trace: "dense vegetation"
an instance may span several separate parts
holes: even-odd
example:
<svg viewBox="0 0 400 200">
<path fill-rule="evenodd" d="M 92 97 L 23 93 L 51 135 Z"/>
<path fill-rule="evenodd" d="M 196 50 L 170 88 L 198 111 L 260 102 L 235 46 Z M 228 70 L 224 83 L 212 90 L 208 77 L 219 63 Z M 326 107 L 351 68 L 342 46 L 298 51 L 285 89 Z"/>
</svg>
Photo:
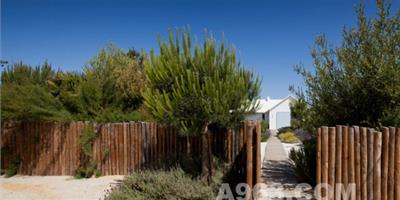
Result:
<svg viewBox="0 0 400 200">
<path fill-rule="evenodd" d="M 296 67 L 296 71 L 304 78 L 305 90 L 294 90 L 300 98 L 298 103 L 293 106 L 293 126 L 303 128 L 314 131 L 316 127 L 323 125 L 330 126 L 340 124 L 360 125 L 372 127 L 389 126 L 400 126 L 400 11 L 398 7 L 395 14 L 390 14 L 391 8 L 389 3 L 379 0 L 377 4 L 378 12 L 377 17 L 369 18 L 365 14 L 363 6 L 359 6 L 357 10 L 358 17 L 357 26 L 349 28 L 344 28 L 342 35 L 342 45 L 335 47 L 329 45 L 325 36 L 317 37 L 314 48 L 311 53 L 315 68 L 312 73 L 300 65 Z"/>
<path fill-rule="evenodd" d="M 215 199 L 217 196 L 218 190 L 222 180 L 221 172 L 218 176 L 214 176 L 211 187 L 203 184 L 201 181 L 194 179 L 179 168 L 167 170 L 168 171 L 160 170 L 153 171 L 151 170 L 147 170 L 140 172 L 133 173 L 132 175 L 126 177 L 119 186 L 115 188 L 107 195 L 105 199 L 112 200 L 132 199 L 145 200 L 150 200 L 197 199 Z"/>
<path fill-rule="evenodd" d="M 230 47 L 226 47 L 223 41 L 218 45 L 213 37 L 206 34 L 202 45 L 192 41 L 189 31 L 181 30 L 181 40 L 177 29 L 176 35 L 169 31 L 169 41 L 159 41 L 159 56 L 151 52 L 149 62 L 145 62 L 148 81 L 148 88 L 144 94 L 145 104 L 150 112 L 159 122 L 179 128 L 183 134 L 191 134 L 201 136 L 202 140 L 201 156 L 202 160 L 202 181 L 210 183 L 213 172 L 211 149 L 207 136 L 210 126 L 217 125 L 224 127 L 231 127 L 240 123 L 246 113 L 253 111 L 254 107 L 254 102 L 258 97 L 260 89 L 260 81 L 253 73 L 245 69 L 236 58 L 235 50 Z"/>
<path fill-rule="evenodd" d="M 143 58 L 139 54 L 133 50 L 126 52 L 112 45 L 105 47 L 83 67 L 83 72 L 72 72 L 57 70 L 46 62 L 39 66 L 33 67 L 22 63 L 18 63 L 6 68 L 2 73 L 1 96 L 1 114 L 2 120 L 37 120 L 54 121 L 86 120 L 103 122 L 124 121 L 133 121 L 145 118 L 143 110 L 141 107 L 143 99 L 141 94 L 146 85 L 146 81 L 143 62 Z"/>
<path fill-rule="evenodd" d="M 400 21 L 400 8 L 393 16 L 390 12 L 392 5 L 382 0 L 377 0 L 378 15 L 369 19 L 365 14 L 363 5 L 359 6 L 357 10 L 358 17 L 357 26 L 349 28 L 344 28 L 342 35 L 342 44 L 336 48 L 329 45 L 324 35 L 316 38 L 315 47 L 311 52 L 315 68 L 312 72 L 299 65 L 294 69 L 304 78 L 305 90 L 291 88 L 300 98 L 292 107 L 292 126 L 314 133 L 316 128 L 323 125 L 332 126 L 340 124 L 347 125 L 359 125 L 378 128 L 382 126 L 400 126 Z M 303 142 L 304 148 L 297 150 L 293 150 L 290 154 L 296 172 L 300 180 L 315 184 L 315 140 Z"/>
</svg>

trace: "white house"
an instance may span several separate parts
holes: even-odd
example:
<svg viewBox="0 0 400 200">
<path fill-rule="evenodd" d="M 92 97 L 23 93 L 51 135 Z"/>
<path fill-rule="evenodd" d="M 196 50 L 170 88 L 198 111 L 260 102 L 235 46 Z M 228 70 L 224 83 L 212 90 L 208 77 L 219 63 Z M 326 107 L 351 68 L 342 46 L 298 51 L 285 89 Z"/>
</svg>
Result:
<svg viewBox="0 0 400 200">
<path fill-rule="evenodd" d="M 296 100 L 297 99 L 290 95 L 283 99 L 270 99 L 268 96 L 267 99 L 261 99 L 257 100 L 259 107 L 256 113 L 246 116 L 247 121 L 248 120 L 262 120 L 266 121 L 269 125 L 269 129 L 278 129 L 282 127 L 290 126 L 291 124 L 290 104 Z"/>
</svg>

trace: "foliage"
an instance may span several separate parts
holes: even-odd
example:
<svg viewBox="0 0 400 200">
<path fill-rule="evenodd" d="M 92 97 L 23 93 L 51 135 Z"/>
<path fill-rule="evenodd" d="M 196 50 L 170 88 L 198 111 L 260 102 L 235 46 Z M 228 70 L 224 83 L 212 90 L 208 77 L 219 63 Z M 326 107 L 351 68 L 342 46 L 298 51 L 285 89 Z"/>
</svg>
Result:
<svg viewBox="0 0 400 200">
<path fill-rule="evenodd" d="M 278 135 L 282 133 L 291 132 L 293 132 L 294 131 L 292 127 L 282 127 L 278 129 Z"/>
<path fill-rule="evenodd" d="M 262 120 L 261 123 L 261 131 L 262 133 L 266 133 L 269 128 L 269 127 L 266 121 Z"/>
<path fill-rule="evenodd" d="M 213 38 L 206 35 L 204 41 L 203 48 L 196 41 L 193 49 L 190 35 L 190 31 L 182 30 L 182 40 L 180 43 L 178 32 L 175 35 L 175 41 L 172 31 L 169 32 L 169 42 L 163 41 L 159 41 L 160 51 L 160 56 L 151 51 L 149 62 L 145 62 L 147 72 L 149 88 L 144 94 L 145 104 L 155 118 L 161 122 L 179 127 L 183 132 L 199 134 L 204 125 L 215 123 L 227 125 L 233 124 L 232 121 L 243 119 L 244 113 L 246 113 L 252 102 L 259 95 L 259 81 L 252 73 L 244 69 L 236 59 L 235 51 L 231 48 L 226 48 L 224 42 L 218 45 Z"/>
<path fill-rule="evenodd" d="M 97 177 L 101 176 L 101 172 L 97 170 L 97 162 L 93 161 L 91 161 L 85 166 L 83 166 L 79 167 L 75 173 L 75 175 L 74 177 L 78 179 L 85 178 L 91 178 L 94 174 Z"/>
<path fill-rule="evenodd" d="M 95 160 L 91 160 L 92 155 L 93 151 L 93 144 L 97 137 L 97 134 L 93 127 L 94 126 L 87 126 L 83 128 L 79 140 L 82 155 L 81 153 L 80 161 L 81 165 L 77 170 L 75 174 L 75 178 L 89 178 L 93 176 L 95 174 L 97 178 L 100 173 L 97 169 L 97 163 Z"/>
<path fill-rule="evenodd" d="M 87 126 L 83 128 L 83 129 L 80 136 L 79 141 L 81 148 L 82 151 L 84 155 L 89 157 L 90 156 L 92 155 L 93 144 L 96 138 L 97 138 L 97 134 L 96 132 L 92 126 Z"/>
<path fill-rule="evenodd" d="M 288 131 L 289 132 L 284 132 L 278 135 L 279 138 L 282 142 L 287 143 L 301 143 L 301 140 L 296 136 L 294 132 Z"/>
<path fill-rule="evenodd" d="M 99 54 L 92 58 L 84 68 L 84 73 L 61 71 L 55 71 L 51 65 L 46 62 L 42 65 L 34 67 L 21 63 L 17 63 L 3 70 L 1 79 L 2 81 L 1 88 L 2 120 L 32 120 L 57 121 L 86 120 L 102 122 L 132 121 L 143 120 L 145 115 L 144 111 L 141 107 L 142 103 L 142 98 L 141 94 L 146 86 L 146 81 L 143 61 L 143 57 L 135 51 L 131 50 L 126 53 L 122 50 L 110 44 L 108 47 L 100 50 Z"/>
<path fill-rule="evenodd" d="M 269 138 L 269 133 L 265 132 L 264 132 L 262 133 L 261 134 L 261 142 L 266 142 Z"/>
<path fill-rule="evenodd" d="M 13 159 L 12 159 L 8 166 L 5 170 L 5 177 L 11 177 L 17 174 L 19 166 L 20 166 L 20 160 L 19 158 L 15 158 Z"/>
<path fill-rule="evenodd" d="M 199 45 L 197 41 L 194 42 L 194 48 L 192 48 L 192 40 L 190 36 L 190 31 L 181 30 L 181 41 L 179 38 L 179 31 L 177 30 L 175 35 L 169 30 L 169 41 L 163 40 L 159 40 L 160 55 L 156 55 L 153 50 L 150 53 L 150 60 L 145 60 L 146 70 L 149 88 L 144 93 L 145 105 L 154 118 L 161 123 L 179 128 L 184 135 L 201 135 L 203 140 L 202 163 L 202 176 L 205 177 L 205 173 L 208 173 L 207 179 L 210 180 L 211 168 L 211 155 L 206 155 L 209 145 L 206 138 L 208 133 L 208 126 L 212 124 L 217 124 L 227 127 L 239 124 L 238 122 L 244 118 L 244 114 L 253 111 L 252 107 L 254 101 L 258 96 L 260 88 L 260 84 L 259 80 L 252 72 L 245 70 L 236 58 L 236 54 L 234 49 L 225 46 L 224 41 L 217 45 L 214 38 L 205 34 L 203 45 Z M 209 163 L 207 168 L 205 163 Z"/>
<path fill-rule="evenodd" d="M 371 18 L 366 17 L 363 5 L 357 8 L 358 19 L 356 27 L 344 28 L 342 36 L 342 44 L 336 48 L 329 45 L 325 36 L 321 36 L 316 39 L 314 48 L 311 53 L 314 63 L 315 70 L 312 72 L 308 71 L 301 65 L 296 66 L 296 71 L 305 79 L 305 90 L 290 88 L 299 95 L 299 100 L 293 112 L 294 126 L 309 129 L 314 132 L 315 128 L 322 125 L 332 126 L 338 124 L 347 124 L 362 125 L 371 127 L 388 126 L 400 126 L 400 119 L 400 71 L 400 22 L 400 9 L 394 14 L 390 14 L 391 8 L 390 4 L 382 0 L 377 0 L 378 16 Z"/>
<path fill-rule="evenodd" d="M 316 157 L 315 150 L 315 139 L 310 140 L 302 142 L 304 146 L 299 149 L 292 149 L 289 154 L 289 157 L 294 170 L 299 181 L 300 182 L 306 182 L 315 185 L 316 164 L 315 155 Z"/>
<path fill-rule="evenodd" d="M 201 182 L 192 178 L 179 168 L 166 171 L 160 170 L 155 171 L 147 170 L 133 173 L 132 175 L 125 177 L 121 184 L 110 192 L 106 198 L 110 200 L 135 199 L 141 200 L 176 199 L 216 199 L 216 193 L 214 188 L 205 185 Z"/>
</svg>

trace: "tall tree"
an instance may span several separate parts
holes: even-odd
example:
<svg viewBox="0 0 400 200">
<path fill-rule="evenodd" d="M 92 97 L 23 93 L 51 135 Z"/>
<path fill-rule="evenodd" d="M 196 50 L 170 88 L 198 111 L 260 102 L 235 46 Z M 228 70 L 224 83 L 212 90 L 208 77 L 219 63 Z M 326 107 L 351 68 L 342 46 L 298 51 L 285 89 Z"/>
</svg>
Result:
<svg viewBox="0 0 400 200">
<path fill-rule="evenodd" d="M 368 18 L 364 11 L 364 6 L 360 5 L 357 9 L 358 19 L 356 27 L 344 28 L 342 35 L 342 44 L 335 48 L 328 44 L 325 36 L 321 36 L 316 39 L 315 47 L 311 53 L 314 62 L 315 72 L 310 72 L 300 65 L 294 69 L 304 78 L 305 90 L 294 90 L 302 100 L 298 103 L 307 105 L 297 105 L 297 122 L 304 122 L 301 127 L 315 127 L 323 125 L 348 124 L 356 124 L 377 127 L 383 125 L 389 126 L 400 125 L 400 8 L 395 14 L 391 14 L 391 4 L 381 0 L 377 0 L 377 17 Z"/>
<path fill-rule="evenodd" d="M 254 100 L 258 97 L 260 89 L 260 81 L 253 73 L 245 69 L 236 58 L 235 50 L 230 47 L 226 47 L 224 41 L 217 44 L 214 38 L 206 33 L 202 46 L 195 40 L 193 49 L 189 30 L 182 29 L 180 38 L 178 29 L 175 34 L 170 29 L 168 41 L 159 39 L 159 56 L 152 50 L 150 54 L 150 60 L 145 60 L 146 70 L 149 88 L 144 92 L 145 105 L 153 116 L 161 123 L 179 128 L 184 135 L 201 135 L 202 147 L 201 155 L 202 163 L 202 170 L 201 177 L 204 182 L 210 182 L 212 174 L 212 156 L 210 155 L 208 138 L 210 124 L 219 124 L 226 127 L 236 124 L 243 119 L 245 113 L 253 111 L 255 107 Z"/>
</svg>

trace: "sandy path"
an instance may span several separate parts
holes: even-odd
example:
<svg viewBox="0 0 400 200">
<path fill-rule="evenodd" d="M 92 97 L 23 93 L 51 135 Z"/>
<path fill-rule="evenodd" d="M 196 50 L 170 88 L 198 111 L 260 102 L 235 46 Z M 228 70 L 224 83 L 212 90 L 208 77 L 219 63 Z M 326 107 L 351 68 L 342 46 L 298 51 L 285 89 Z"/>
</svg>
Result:
<svg viewBox="0 0 400 200">
<path fill-rule="evenodd" d="M 18 199 L 41 200 L 65 200 L 86 199 L 84 200 L 98 199 L 102 198 L 106 192 L 106 190 L 123 178 L 123 176 L 106 176 L 98 178 L 84 179 L 75 179 L 69 176 L 16 176 L 9 178 L 4 178 L 3 175 L 0 179 L 0 199 L 7 199 L 14 200 Z"/>
<path fill-rule="evenodd" d="M 262 180 L 266 185 L 262 192 L 261 196 L 264 199 L 283 199 L 287 198 L 304 199 L 311 199 L 312 197 L 309 193 L 303 192 L 303 190 L 298 183 L 295 175 L 289 163 L 288 152 L 290 148 L 296 148 L 296 145 L 289 145 L 285 146 L 277 137 L 276 132 L 273 132 L 267 142 L 265 146 L 265 150 L 262 169 Z M 306 191 L 307 190 L 312 189 L 307 187 Z"/>
</svg>

